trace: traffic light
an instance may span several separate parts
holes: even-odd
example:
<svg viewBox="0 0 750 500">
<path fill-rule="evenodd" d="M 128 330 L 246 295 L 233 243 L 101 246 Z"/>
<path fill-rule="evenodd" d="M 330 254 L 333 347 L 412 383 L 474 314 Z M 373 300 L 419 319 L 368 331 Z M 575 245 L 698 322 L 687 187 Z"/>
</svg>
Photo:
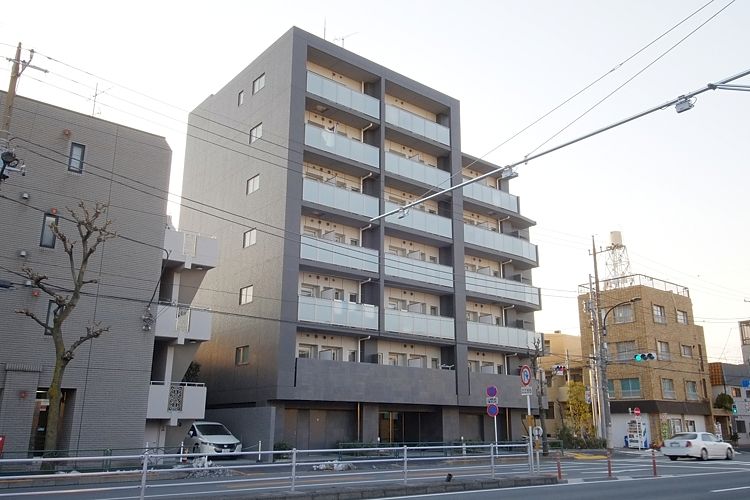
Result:
<svg viewBox="0 0 750 500">
<path fill-rule="evenodd" d="M 738 411 L 737 406 L 736 404 L 732 404 L 732 412 L 733 414 L 737 414 Z"/>
<path fill-rule="evenodd" d="M 652 352 L 649 352 L 645 353 L 641 353 L 635 354 L 633 359 L 636 361 L 642 361 L 655 360 L 656 358 L 656 354 Z"/>
</svg>

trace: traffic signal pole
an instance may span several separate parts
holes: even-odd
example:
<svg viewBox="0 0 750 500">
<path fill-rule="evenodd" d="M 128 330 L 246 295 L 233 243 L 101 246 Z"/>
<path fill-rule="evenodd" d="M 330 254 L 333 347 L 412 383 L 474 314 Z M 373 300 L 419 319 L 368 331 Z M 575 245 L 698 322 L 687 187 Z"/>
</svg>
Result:
<svg viewBox="0 0 750 500">
<path fill-rule="evenodd" d="M 599 380 L 599 389 L 601 397 L 601 410 L 603 418 L 602 435 L 606 442 L 606 449 L 611 453 L 613 449 L 613 445 L 611 435 L 611 429 L 612 425 L 609 401 L 607 371 L 608 352 L 606 339 L 602 333 L 602 322 L 600 319 L 600 286 L 598 273 L 597 252 L 594 235 L 592 238 L 592 252 L 594 267 L 594 276 L 595 296 L 593 301 L 595 309 L 594 336 L 598 339 L 599 349 L 598 358 L 600 379 Z"/>
</svg>

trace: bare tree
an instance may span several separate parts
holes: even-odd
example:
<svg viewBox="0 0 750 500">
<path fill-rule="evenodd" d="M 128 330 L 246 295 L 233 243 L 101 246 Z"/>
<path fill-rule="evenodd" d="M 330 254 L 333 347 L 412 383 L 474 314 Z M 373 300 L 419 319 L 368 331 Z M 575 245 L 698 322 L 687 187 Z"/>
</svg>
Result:
<svg viewBox="0 0 750 500">
<path fill-rule="evenodd" d="M 50 227 L 56 237 L 62 243 L 64 251 L 68 255 L 69 269 L 72 286 L 68 288 L 51 285 L 48 281 L 48 276 L 38 272 L 30 267 L 24 266 L 22 272 L 32 283 L 50 297 L 55 304 L 54 314 L 50 325 L 47 318 L 42 319 L 29 309 L 19 309 L 14 312 L 27 316 L 44 328 L 46 333 L 51 336 L 55 349 L 55 363 L 51 381 L 48 391 L 49 405 L 44 449 L 46 455 L 57 449 L 58 432 L 62 394 L 61 387 L 66 367 L 74 357 L 75 350 L 87 341 L 98 337 L 109 330 L 109 326 L 102 326 L 98 321 L 85 328 L 85 333 L 66 347 L 63 325 L 78 305 L 84 286 L 97 283 L 97 279 L 85 279 L 90 258 L 95 252 L 100 244 L 117 236 L 115 232 L 110 230 L 111 221 L 106 218 L 107 204 L 96 203 L 93 212 L 81 201 L 77 210 L 67 208 L 79 235 L 78 239 L 73 239 L 60 230 L 59 224 L 53 222 Z"/>
</svg>

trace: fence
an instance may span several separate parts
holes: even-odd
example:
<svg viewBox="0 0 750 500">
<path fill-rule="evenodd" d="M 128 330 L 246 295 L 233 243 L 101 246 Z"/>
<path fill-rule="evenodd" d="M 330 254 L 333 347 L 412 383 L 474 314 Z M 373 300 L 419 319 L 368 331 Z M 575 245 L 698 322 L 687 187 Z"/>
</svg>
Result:
<svg viewBox="0 0 750 500">
<path fill-rule="evenodd" d="M 194 482 L 197 488 L 215 487 L 202 493 L 207 495 L 220 491 L 215 489 L 219 483 L 232 483 L 233 491 L 245 484 L 246 491 L 269 490 L 288 490 L 294 492 L 298 487 L 318 485 L 321 470 L 356 471 L 359 482 L 363 476 L 372 478 L 372 482 L 415 481 L 437 480 L 435 473 L 471 469 L 473 475 L 496 477 L 498 473 L 498 462 L 509 459 L 526 460 L 532 450 L 528 444 L 465 444 L 424 446 L 386 446 L 309 450 L 258 451 L 208 455 L 196 453 L 146 453 L 126 455 L 97 456 L 16 458 L 0 460 L 0 498 L 31 492 L 39 498 L 46 496 L 58 497 L 66 493 L 66 486 L 75 486 L 75 492 L 130 492 L 144 499 L 149 489 L 165 492 L 170 488 L 184 487 L 190 479 L 216 477 L 215 481 Z M 224 458 L 245 458 L 249 463 L 237 461 L 231 464 L 220 465 L 211 461 Z M 238 472 L 241 478 L 232 477 Z"/>
</svg>

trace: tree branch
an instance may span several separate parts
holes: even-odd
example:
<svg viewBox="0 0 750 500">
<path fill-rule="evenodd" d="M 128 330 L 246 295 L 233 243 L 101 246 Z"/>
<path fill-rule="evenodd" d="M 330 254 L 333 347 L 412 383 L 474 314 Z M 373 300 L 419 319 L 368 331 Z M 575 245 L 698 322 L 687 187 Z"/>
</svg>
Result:
<svg viewBox="0 0 750 500">
<path fill-rule="evenodd" d="M 63 355 L 63 359 L 68 362 L 74 358 L 74 351 L 81 345 L 87 341 L 98 337 L 110 330 L 110 326 L 101 327 L 99 321 L 92 326 L 86 326 L 87 333 L 74 342 L 65 352 Z"/>
<path fill-rule="evenodd" d="M 39 319 L 33 312 L 28 309 L 16 309 L 15 311 L 16 313 L 25 315 L 33 320 L 42 327 L 43 327 L 46 334 L 50 330 L 49 326 L 44 322 Z"/>
</svg>

